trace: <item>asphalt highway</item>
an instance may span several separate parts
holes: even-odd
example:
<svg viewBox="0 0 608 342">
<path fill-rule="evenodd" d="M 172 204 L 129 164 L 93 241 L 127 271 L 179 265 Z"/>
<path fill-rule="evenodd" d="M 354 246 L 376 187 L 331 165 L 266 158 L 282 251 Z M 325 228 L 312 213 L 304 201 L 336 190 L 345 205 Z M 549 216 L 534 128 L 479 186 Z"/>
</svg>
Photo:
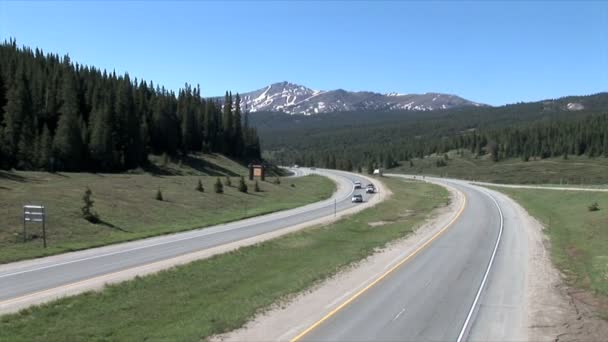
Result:
<svg viewBox="0 0 608 342">
<path fill-rule="evenodd" d="M 357 296 L 353 296 L 348 304 L 328 314 L 298 335 L 294 340 L 321 341 L 410 341 L 518 340 L 523 338 L 525 304 L 526 250 L 526 235 L 521 230 L 509 207 L 510 202 L 498 194 L 463 181 L 428 178 L 426 180 L 452 187 L 465 194 L 466 204 L 459 217 L 434 240 L 405 263 L 388 274 L 380 281 Z"/>
<path fill-rule="evenodd" d="M 335 210 L 339 212 L 361 204 L 351 203 L 351 194 L 356 193 L 363 193 L 366 202 L 371 195 L 366 195 L 364 190 L 353 190 L 353 182 L 357 180 L 367 185 L 368 180 L 353 174 L 336 171 L 294 169 L 294 174 L 298 176 L 313 172 L 328 176 L 338 182 L 338 191 L 328 200 L 293 209 L 231 223 L 175 234 L 55 256 L 9 264 L 0 265 L 0 313 L 11 312 L 23 307 L 23 299 L 43 294 L 51 290 L 55 291 L 102 276 L 203 250 L 304 223 L 316 219 L 333 215 Z"/>
</svg>

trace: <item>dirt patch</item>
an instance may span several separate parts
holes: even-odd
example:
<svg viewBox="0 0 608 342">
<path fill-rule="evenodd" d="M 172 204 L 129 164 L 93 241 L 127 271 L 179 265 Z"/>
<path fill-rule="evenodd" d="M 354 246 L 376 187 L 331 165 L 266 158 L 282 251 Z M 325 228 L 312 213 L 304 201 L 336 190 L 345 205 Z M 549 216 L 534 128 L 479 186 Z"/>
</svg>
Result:
<svg viewBox="0 0 608 342">
<path fill-rule="evenodd" d="M 394 223 L 390 221 L 377 221 L 375 222 L 369 222 L 368 225 L 372 227 L 378 227 L 383 226 L 387 224 Z"/>
<path fill-rule="evenodd" d="M 410 216 L 414 213 L 413 210 L 407 210 L 402 213 L 398 215 L 400 216 L 398 217 L 402 218 L 406 218 Z"/>
</svg>

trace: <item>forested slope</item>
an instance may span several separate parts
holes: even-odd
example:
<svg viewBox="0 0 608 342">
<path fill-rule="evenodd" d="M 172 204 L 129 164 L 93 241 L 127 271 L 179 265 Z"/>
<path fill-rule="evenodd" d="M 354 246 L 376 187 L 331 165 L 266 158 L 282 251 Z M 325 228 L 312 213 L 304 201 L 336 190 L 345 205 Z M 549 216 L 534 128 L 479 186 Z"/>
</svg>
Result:
<svg viewBox="0 0 608 342">
<path fill-rule="evenodd" d="M 174 155 L 197 151 L 221 153 L 240 160 L 251 160 L 260 158 L 259 140 L 255 129 L 249 126 L 246 113 L 241 113 L 239 96 L 226 93 L 223 107 L 217 101 L 204 99 L 199 88 L 187 84 L 177 94 L 151 82 L 129 78 L 128 74 L 118 75 L 72 62 L 68 56 L 60 57 L 55 54 L 44 54 L 40 49 L 20 48 L 11 40 L 0 45 L 0 169 L 90 171 L 120 171 L 146 165 L 149 153 Z"/>
<path fill-rule="evenodd" d="M 603 156 L 608 155 L 608 92 L 593 95 L 571 97 L 528 103 L 522 103 L 497 107 L 465 108 L 441 111 L 421 112 L 358 112 L 325 114 L 306 117 L 272 113 L 255 113 L 252 117 L 253 126 L 258 127 L 267 156 L 280 163 L 294 163 L 346 169 L 373 164 L 388 167 L 394 165 L 396 160 L 404 160 L 461 148 L 470 150 L 478 155 L 489 154 L 495 161 L 511 157 L 526 159 L 533 157 L 544 158 L 552 156 L 574 155 Z"/>
</svg>

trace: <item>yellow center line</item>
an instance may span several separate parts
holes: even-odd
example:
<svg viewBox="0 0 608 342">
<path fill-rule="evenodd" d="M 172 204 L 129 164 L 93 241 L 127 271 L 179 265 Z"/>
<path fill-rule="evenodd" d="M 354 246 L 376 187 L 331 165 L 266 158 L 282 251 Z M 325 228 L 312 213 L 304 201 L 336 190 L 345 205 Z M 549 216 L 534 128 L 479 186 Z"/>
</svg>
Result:
<svg viewBox="0 0 608 342">
<path fill-rule="evenodd" d="M 423 244 L 410 254 L 403 259 L 364 288 L 359 291 L 333 310 L 332 310 L 319 320 L 303 331 L 292 339 L 291 342 L 295 342 L 299 340 L 319 326 L 328 319 L 333 316 L 371 288 L 380 282 L 397 269 L 429 245 L 447 230 L 451 226 L 457 221 L 462 214 L 466 206 L 467 198 L 465 194 L 459 190 L 455 189 L 464 197 L 463 203 L 455 217 L 439 231 Z"/>
</svg>

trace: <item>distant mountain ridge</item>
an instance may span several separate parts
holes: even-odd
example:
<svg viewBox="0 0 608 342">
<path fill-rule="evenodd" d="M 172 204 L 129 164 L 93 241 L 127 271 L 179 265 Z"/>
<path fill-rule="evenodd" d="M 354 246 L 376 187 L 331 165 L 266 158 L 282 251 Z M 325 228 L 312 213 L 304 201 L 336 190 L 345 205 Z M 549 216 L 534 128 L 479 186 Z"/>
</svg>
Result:
<svg viewBox="0 0 608 342">
<path fill-rule="evenodd" d="M 243 108 L 253 112 L 283 112 L 289 114 L 311 115 L 320 113 L 350 111 L 387 111 L 398 110 L 429 111 L 470 106 L 478 107 L 486 105 L 467 100 L 455 95 L 437 93 L 413 94 L 388 93 L 384 94 L 368 91 L 352 92 L 341 89 L 326 91 L 312 89 L 285 81 L 269 85 L 263 88 L 240 95 Z"/>
</svg>

